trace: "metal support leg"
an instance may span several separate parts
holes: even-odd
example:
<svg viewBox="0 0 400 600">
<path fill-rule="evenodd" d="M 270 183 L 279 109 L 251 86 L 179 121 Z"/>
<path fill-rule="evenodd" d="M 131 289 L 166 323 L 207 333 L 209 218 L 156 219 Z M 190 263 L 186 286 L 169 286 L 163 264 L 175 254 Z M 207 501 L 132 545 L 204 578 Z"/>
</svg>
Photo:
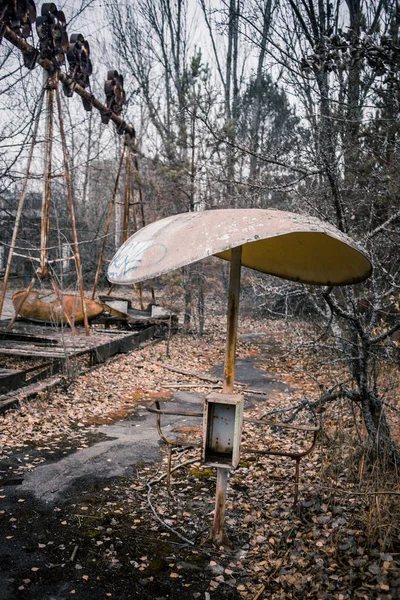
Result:
<svg viewBox="0 0 400 600">
<path fill-rule="evenodd" d="M 71 179 L 68 162 L 67 147 L 62 111 L 61 101 L 58 86 L 56 86 L 56 96 L 58 111 L 59 122 L 63 153 L 64 165 L 64 172 L 67 189 L 68 205 L 71 223 L 71 227 L 73 236 L 74 256 L 79 288 L 86 336 L 90 335 L 88 318 L 84 292 L 84 287 L 82 269 L 76 225 L 75 213 Z M 70 318 L 65 310 L 65 314 L 70 324 Z M 72 327 L 75 335 L 76 330 L 73 325 Z"/>
<path fill-rule="evenodd" d="M 8 330 L 12 329 L 17 318 L 20 310 L 21 310 L 29 294 L 32 289 L 35 282 L 36 277 L 36 273 L 31 280 L 25 291 L 25 293 L 20 300 L 20 301 L 15 308 L 15 313 L 8 324 L 7 328 Z"/>
<path fill-rule="evenodd" d="M 230 276 L 228 300 L 227 327 L 227 337 L 225 355 L 223 393 L 232 393 L 233 389 L 235 368 L 235 361 L 237 334 L 237 329 L 239 302 L 240 286 L 241 264 L 242 247 L 240 246 L 231 250 Z"/>
<path fill-rule="evenodd" d="M 215 503 L 214 522 L 210 540 L 219 545 L 229 545 L 229 541 L 225 532 L 224 523 L 228 477 L 228 468 L 218 467 L 217 470 L 216 499 Z"/>
<path fill-rule="evenodd" d="M 167 490 L 168 494 L 172 497 L 171 486 L 171 473 L 172 453 L 172 449 L 170 445 L 168 443 L 168 455 L 167 474 Z"/>
<path fill-rule="evenodd" d="M 228 300 L 227 327 L 227 337 L 225 355 L 223 393 L 233 393 L 235 362 L 239 302 L 242 246 L 231 249 L 230 278 Z M 217 467 L 217 481 L 213 529 L 210 537 L 212 542 L 222 545 L 228 545 L 229 541 L 225 532 L 224 523 L 228 477 L 228 469 L 221 467 Z"/>
</svg>

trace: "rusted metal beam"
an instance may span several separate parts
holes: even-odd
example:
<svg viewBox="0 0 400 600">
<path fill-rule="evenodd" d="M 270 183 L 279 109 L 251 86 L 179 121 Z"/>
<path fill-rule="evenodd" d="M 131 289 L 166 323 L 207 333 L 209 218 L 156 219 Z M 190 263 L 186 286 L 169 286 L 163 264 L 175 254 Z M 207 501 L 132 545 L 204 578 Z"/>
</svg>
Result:
<svg viewBox="0 0 400 600">
<path fill-rule="evenodd" d="M 147 407 L 147 411 L 156 414 L 156 424 L 158 433 L 161 439 L 169 446 L 196 446 L 201 445 L 196 441 L 187 443 L 176 440 L 168 439 L 162 431 L 161 426 L 161 415 L 163 414 L 177 416 L 203 417 L 203 412 L 179 411 L 167 411 L 161 410 L 160 406 L 160 402 L 157 400 L 155 401 L 156 409 L 151 406 Z"/>
<path fill-rule="evenodd" d="M 46 90 L 46 123 L 45 132 L 44 165 L 43 189 L 42 204 L 41 226 L 40 249 L 40 265 L 37 272 L 40 277 L 48 277 L 48 254 L 49 240 L 50 218 L 51 194 L 52 164 L 52 150 L 54 119 L 54 89 L 56 84 L 56 80 L 53 74 L 47 73 L 46 72 L 44 86 Z"/>
<path fill-rule="evenodd" d="M 43 58 L 39 56 L 36 62 L 43 68 L 50 73 L 55 73 L 58 79 L 62 83 L 88 102 L 101 113 L 109 112 L 109 108 L 97 99 L 93 95 L 71 79 L 66 73 L 55 67 L 53 63 L 49 59 Z M 3 25 L 3 37 L 24 53 L 34 55 L 36 52 L 35 48 L 32 46 L 6 25 Z M 135 129 L 114 113 L 111 113 L 110 119 L 116 124 L 118 133 L 127 133 L 133 140 L 135 137 Z"/>
<path fill-rule="evenodd" d="M 98 284 L 101 268 L 103 261 L 104 253 L 113 212 L 116 201 L 116 196 L 117 194 L 119 181 L 123 164 L 124 156 L 126 148 L 126 144 L 124 142 L 122 149 L 115 182 L 113 192 L 112 199 L 109 207 L 103 239 L 98 261 L 92 292 L 92 299 L 94 300 Z"/>
<path fill-rule="evenodd" d="M 124 191 L 123 214 L 122 239 L 123 244 L 129 237 L 129 224 L 130 194 L 130 163 L 129 152 L 126 153 L 125 168 L 125 187 Z"/>
<path fill-rule="evenodd" d="M 286 423 L 282 423 L 274 420 L 258 419 L 244 418 L 243 421 L 251 423 L 258 424 L 266 425 L 270 427 L 278 427 L 282 428 L 308 432 L 320 431 L 320 426 L 299 425 L 295 425 Z"/>
<path fill-rule="evenodd" d="M 294 460 L 300 459 L 306 456 L 311 453 L 315 446 L 317 441 L 320 428 L 318 428 L 313 430 L 313 439 L 311 445 L 305 450 L 301 452 L 291 452 L 268 450 L 260 450 L 251 448 L 247 446 L 242 446 L 242 450 L 254 454 L 263 455 L 280 456 L 290 458 Z"/>
<path fill-rule="evenodd" d="M 157 409 L 151 407 L 147 407 L 147 411 L 151 413 L 153 413 L 157 415 L 170 415 L 177 416 L 198 417 L 203 417 L 203 412 L 187 411 L 172 411 Z"/>
</svg>

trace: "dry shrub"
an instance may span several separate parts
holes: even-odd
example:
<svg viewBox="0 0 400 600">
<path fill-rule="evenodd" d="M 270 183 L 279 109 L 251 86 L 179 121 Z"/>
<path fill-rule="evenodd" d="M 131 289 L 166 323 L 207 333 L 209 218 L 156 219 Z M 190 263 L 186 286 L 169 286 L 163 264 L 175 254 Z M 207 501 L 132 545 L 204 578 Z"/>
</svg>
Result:
<svg viewBox="0 0 400 600">
<path fill-rule="evenodd" d="M 331 496 L 331 503 L 335 502 L 339 494 L 343 493 L 352 506 L 358 505 L 358 515 L 365 529 L 365 535 L 371 548 L 378 545 L 382 552 L 388 551 L 399 552 L 400 548 L 400 464 L 397 468 L 390 465 L 384 456 L 377 459 L 373 457 L 367 446 L 367 434 L 363 425 L 359 409 L 350 402 L 336 402 L 326 411 L 324 432 L 321 438 L 321 485 Z"/>
<path fill-rule="evenodd" d="M 390 466 L 384 457 L 371 463 L 368 453 L 366 451 L 361 458 L 359 465 L 359 489 L 364 493 L 365 515 L 364 521 L 366 526 L 369 542 L 372 546 L 378 543 L 382 550 L 392 550 L 399 551 L 400 547 L 400 472 L 398 467 Z"/>
</svg>

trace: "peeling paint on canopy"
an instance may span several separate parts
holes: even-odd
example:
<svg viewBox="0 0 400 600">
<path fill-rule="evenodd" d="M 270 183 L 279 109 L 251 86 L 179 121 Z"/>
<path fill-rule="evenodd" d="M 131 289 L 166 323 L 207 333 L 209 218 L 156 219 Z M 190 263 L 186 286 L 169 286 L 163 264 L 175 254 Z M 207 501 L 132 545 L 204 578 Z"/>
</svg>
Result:
<svg viewBox="0 0 400 600">
<path fill-rule="evenodd" d="M 286 279 L 319 285 L 343 285 L 360 282 L 369 277 L 373 268 L 364 250 L 358 246 L 347 236 L 331 225 L 315 218 L 277 210 L 251 209 L 223 209 L 200 212 L 179 214 L 152 223 L 134 234 L 123 244 L 114 257 L 108 269 L 108 278 L 112 284 L 130 284 L 156 277 L 209 256 L 214 255 L 229 261 L 232 248 L 242 246 L 242 265 L 264 273 L 268 273 Z"/>
</svg>

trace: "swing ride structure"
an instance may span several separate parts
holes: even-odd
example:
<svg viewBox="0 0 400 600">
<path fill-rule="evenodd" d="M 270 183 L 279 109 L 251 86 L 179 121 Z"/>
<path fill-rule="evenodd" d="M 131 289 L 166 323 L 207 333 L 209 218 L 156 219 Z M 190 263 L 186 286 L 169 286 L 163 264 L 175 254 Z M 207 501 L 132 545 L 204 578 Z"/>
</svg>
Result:
<svg viewBox="0 0 400 600">
<path fill-rule="evenodd" d="M 39 17 L 33 0 L 0 0 L 0 39 L 9 42 L 22 53 L 24 68 L 31 70 L 40 66 L 43 71 L 43 88 L 36 107 L 31 141 L 0 293 L 0 318 L 3 310 L 13 262 L 15 256 L 36 262 L 35 271 L 25 288 L 16 292 L 12 299 L 16 314 L 9 320 L 0 321 L 1 355 L 42 358 L 46 360 L 45 368 L 33 373 L 29 381 L 35 382 L 64 369 L 67 358 L 87 353 L 92 364 L 121 351 L 128 351 L 143 339 L 162 334 L 165 329 L 162 319 L 152 318 L 151 312 L 144 310 L 142 284 L 133 286 L 142 310 L 123 313 L 112 308 L 112 301 L 108 302 L 113 285 L 101 301 L 96 299 L 106 246 L 114 211 L 116 207 L 121 175 L 125 171 L 123 198 L 122 241 L 126 241 L 132 232 L 146 225 L 135 140 L 135 129 L 121 118 L 121 114 L 126 101 L 123 76 L 114 69 L 108 71 L 104 87 L 105 103 L 99 100 L 89 91 L 92 68 L 89 44 L 81 33 L 67 34 L 65 14 L 53 3 L 43 3 Z M 76 94 L 81 97 L 84 111 L 97 110 L 105 127 L 112 121 L 123 140 L 114 189 L 108 212 L 90 299 L 85 294 L 72 185 L 60 90 L 68 98 Z M 19 253 L 17 243 L 38 135 L 40 119 L 44 115 L 45 123 L 40 241 L 37 258 Z M 61 142 L 63 170 L 71 235 L 72 255 L 55 259 L 49 258 L 50 213 L 52 205 L 52 190 L 54 154 L 54 131 L 57 124 Z M 54 272 L 55 263 L 74 261 L 79 295 L 65 294 L 59 287 Z M 21 375 L 0 368 L 0 409 L 2 393 L 13 388 L 16 381 L 21 381 Z M 52 302 L 43 301 L 34 285 L 48 281 L 55 298 Z M 109 333 L 105 331 L 113 323 L 126 326 L 127 332 Z M 100 331 L 89 326 L 90 322 L 100 318 L 104 326 Z M 35 26 L 38 40 L 35 46 L 27 42 L 33 36 Z M 62 331 L 62 347 L 56 348 Z M 60 327 L 45 327 L 49 323 Z M 24 375 L 22 385 L 27 385 Z M 21 330 L 21 322 L 26 323 Z"/>
</svg>

